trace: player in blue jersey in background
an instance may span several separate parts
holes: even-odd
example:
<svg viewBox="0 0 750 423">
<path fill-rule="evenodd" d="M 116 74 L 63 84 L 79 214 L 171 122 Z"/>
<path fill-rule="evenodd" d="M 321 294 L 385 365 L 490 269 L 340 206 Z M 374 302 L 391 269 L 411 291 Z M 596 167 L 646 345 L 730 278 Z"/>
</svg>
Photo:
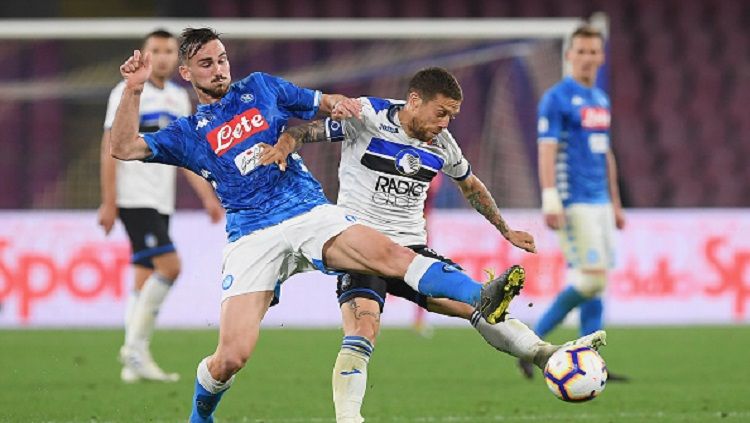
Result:
<svg viewBox="0 0 750 423">
<path fill-rule="evenodd" d="M 535 332 L 542 338 L 555 328 L 573 308 L 580 307 L 580 331 L 583 336 L 602 328 L 603 305 L 601 296 L 606 286 L 607 272 L 613 265 L 613 231 L 624 227 L 625 219 L 617 183 L 617 173 L 614 155 L 610 145 L 610 101 L 604 91 L 596 87 L 597 72 L 604 62 L 604 38 L 598 30 L 584 25 L 572 33 L 566 55 L 572 73 L 546 92 L 539 103 L 538 129 L 539 175 L 542 194 L 542 208 L 546 225 L 557 232 L 568 266 L 568 285 L 554 300 L 535 327 Z M 533 369 L 530 363 L 520 361 L 525 376 L 531 378 Z M 622 378 L 610 373 L 609 381 Z"/>
<path fill-rule="evenodd" d="M 212 184 L 226 212 L 229 243 L 224 250 L 221 281 L 222 295 L 219 341 L 216 351 L 201 361 L 197 370 L 191 422 L 212 422 L 214 411 L 220 399 L 233 382 L 235 374 L 244 367 L 258 340 L 261 322 L 271 303 L 278 300 L 280 284 L 294 273 L 312 269 L 337 269 L 399 278 L 421 293 L 436 297 L 444 297 L 475 305 L 488 323 L 495 323 L 503 317 L 511 300 L 524 283 L 523 271 L 516 266 L 508 273 L 483 285 L 436 259 L 422 256 L 395 243 L 374 229 L 357 223 L 355 217 L 327 201 L 318 182 L 309 173 L 298 155 L 273 158 L 274 165 L 260 166 L 261 153 L 275 145 L 289 118 L 312 119 L 319 110 L 338 118 L 352 117 L 359 114 L 344 97 L 298 87 L 285 80 L 264 73 L 253 73 L 232 85 L 227 52 L 217 33 L 207 28 L 188 28 L 183 32 L 180 47 L 180 75 L 192 84 L 201 104 L 194 115 L 177 119 L 159 132 L 138 134 L 139 98 L 151 71 L 150 57 L 136 50 L 120 68 L 125 87 L 111 130 L 111 153 L 120 160 L 142 160 L 184 167 L 202 176 Z"/>
</svg>

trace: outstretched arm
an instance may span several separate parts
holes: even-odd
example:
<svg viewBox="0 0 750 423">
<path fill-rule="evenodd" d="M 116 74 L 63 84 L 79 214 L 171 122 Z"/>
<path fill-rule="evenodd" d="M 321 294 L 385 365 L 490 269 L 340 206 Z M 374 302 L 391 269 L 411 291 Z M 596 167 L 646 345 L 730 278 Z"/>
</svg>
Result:
<svg viewBox="0 0 750 423">
<path fill-rule="evenodd" d="M 317 120 L 304 124 L 288 128 L 283 132 L 274 146 L 264 146 L 260 161 L 261 166 L 276 163 L 282 171 L 286 168 L 286 159 L 288 155 L 297 151 L 305 144 L 326 141 L 327 139 L 324 120 Z"/>
<path fill-rule="evenodd" d="M 112 156 L 122 160 L 136 160 L 148 158 L 153 154 L 143 138 L 139 136 L 139 110 L 141 94 L 151 72 L 151 60 L 150 53 L 142 56 L 139 50 L 135 50 L 133 55 L 120 67 L 121 74 L 125 80 L 126 84 L 110 132 L 110 139 L 111 143 L 110 150 Z"/>
<path fill-rule="evenodd" d="M 533 236 L 526 232 L 511 230 L 502 217 L 495 201 L 491 194 L 479 178 L 474 175 L 471 175 L 463 181 L 456 181 L 462 193 L 475 210 L 481 214 L 512 244 L 517 247 L 529 252 L 536 252 Z"/>
<path fill-rule="evenodd" d="M 260 160 L 261 165 L 277 164 L 283 172 L 286 167 L 286 159 L 288 155 L 297 151 L 305 144 L 325 141 L 329 140 L 325 120 L 317 120 L 305 124 L 289 128 L 283 132 L 274 146 L 264 145 Z M 322 94 L 320 110 L 330 114 L 332 119 L 338 121 L 349 118 L 361 118 L 362 110 L 362 105 L 359 100 L 336 94 Z"/>
<path fill-rule="evenodd" d="M 319 109 L 320 111 L 329 115 L 336 120 L 340 120 L 345 118 L 358 116 L 361 112 L 361 104 L 358 100 L 338 94 L 322 94 Z"/>
</svg>

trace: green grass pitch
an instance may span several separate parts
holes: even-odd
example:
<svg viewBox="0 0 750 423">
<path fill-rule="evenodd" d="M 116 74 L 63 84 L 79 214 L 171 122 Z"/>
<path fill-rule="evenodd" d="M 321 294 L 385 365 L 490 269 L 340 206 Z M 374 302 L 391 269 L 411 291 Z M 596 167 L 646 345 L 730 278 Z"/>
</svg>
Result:
<svg viewBox="0 0 750 423">
<path fill-rule="evenodd" d="M 694 422 L 727 421 L 750 422 L 750 364 L 750 329 L 746 326 L 721 327 L 661 328 L 610 328 L 609 345 L 601 351 L 610 369 L 632 376 L 630 384 L 609 383 L 601 397 L 584 404 L 567 404 L 552 397 L 539 374 L 532 383 L 520 378 L 512 358 L 490 348 L 472 329 L 437 329 L 432 339 L 422 338 L 405 329 L 383 329 L 370 365 L 369 388 L 363 411 L 368 423 L 387 422 Z M 156 334 L 152 351 L 163 368 L 181 373 L 182 379 L 178 384 L 147 384 L 123 385 L 119 380 L 119 365 L 115 360 L 122 336 L 121 331 L 109 330 L 0 330 L 0 422 L 187 422 L 197 362 L 213 349 L 217 335 L 214 331 L 162 330 Z M 334 422 L 329 379 L 341 337 L 338 330 L 307 330 L 277 329 L 264 331 L 255 354 L 221 403 L 217 415 L 217 423 L 236 422 Z M 557 342 L 575 335 L 572 331 L 560 330 L 551 339 Z"/>
</svg>

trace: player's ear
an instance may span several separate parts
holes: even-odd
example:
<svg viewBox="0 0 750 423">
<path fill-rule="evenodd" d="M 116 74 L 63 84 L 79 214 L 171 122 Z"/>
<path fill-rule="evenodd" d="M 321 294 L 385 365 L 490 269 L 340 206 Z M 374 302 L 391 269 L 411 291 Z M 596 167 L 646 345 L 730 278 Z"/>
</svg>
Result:
<svg viewBox="0 0 750 423">
<path fill-rule="evenodd" d="M 191 75 L 189 70 L 187 66 L 185 65 L 180 65 L 178 68 L 179 73 L 182 78 L 186 81 L 191 81 Z"/>
<path fill-rule="evenodd" d="M 419 94 L 417 92 L 411 91 L 408 95 L 407 101 L 411 107 L 418 107 L 422 104 L 423 100 Z"/>
</svg>

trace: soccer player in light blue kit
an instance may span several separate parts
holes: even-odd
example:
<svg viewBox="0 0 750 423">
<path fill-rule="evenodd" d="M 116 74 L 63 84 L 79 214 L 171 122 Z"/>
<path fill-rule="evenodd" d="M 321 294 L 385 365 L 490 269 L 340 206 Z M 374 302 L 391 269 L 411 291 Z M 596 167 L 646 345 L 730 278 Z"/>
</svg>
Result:
<svg viewBox="0 0 750 423">
<path fill-rule="evenodd" d="M 599 31 L 586 26 L 578 29 L 572 34 L 566 58 L 571 66 L 571 74 L 546 92 L 540 102 L 538 126 L 539 175 L 542 194 L 542 209 L 547 226 L 557 231 L 568 266 L 568 285 L 555 299 L 536 326 L 535 331 L 542 338 L 555 328 L 573 308 L 579 307 L 581 336 L 602 329 L 603 304 L 601 297 L 606 285 L 607 272 L 613 265 L 613 231 L 624 227 L 625 221 L 617 184 L 617 171 L 609 137 L 610 119 L 610 103 L 607 95 L 595 86 L 597 73 L 604 60 L 604 39 Z M 530 363 L 520 362 L 526 376 L 531 378 L 533 368 Z"/>
<path fill-rule="evenodd" d="M 189 28 L 183 31 L 180 48 L 180 75 L 192 84 L 201 102 L 195 115 L 177 119 L 159 132 L 138 134 L 139 98 L 151 71 L 150 55 L 135 51 L 120 68 L 126 85 L 111 130 L 111 153 L 120 160 L 143 160 L 185 167 L 211 182 L 226 211 L 229 244 L 224 249 L 221 284 L 222 296 L 219 343 L 215 352 L 201 361 L 198 367 L 190 422 L 213 422 L 213 413 L 221 397 L 234 381 L 234 376 L 247 362 L 258 340 L 261 321 L 271 304 L 278 300 L 280 284 L 294 273 L 315 268 L 375 274 L 402 279 L 414 289 L 429 296 L 449 298 L 476 306 L 481 315 L 490 323 L 497 323 L 505 313 L 510 301 L 523 284 L 523 272 L 511 274 L 517 278 L 500 277 L 483 285 L 438 260 L 418 255 L 371 228 L 357 223 L 356 218 L 326 200 L 318 183 L 307 170 L 299 156 L 267 157 L 274 165 L 260 166 L 264 150 L 271 150 L 290 118 L 312 119 L 319 110 L 340 118 L 356 116 L 361 111 L 351 109 L 346 97 L 300 88 L 282 79 L 262 73 L 253 73 L 232 85 L 227 51 L 214 30 Z"/>
</svg>

